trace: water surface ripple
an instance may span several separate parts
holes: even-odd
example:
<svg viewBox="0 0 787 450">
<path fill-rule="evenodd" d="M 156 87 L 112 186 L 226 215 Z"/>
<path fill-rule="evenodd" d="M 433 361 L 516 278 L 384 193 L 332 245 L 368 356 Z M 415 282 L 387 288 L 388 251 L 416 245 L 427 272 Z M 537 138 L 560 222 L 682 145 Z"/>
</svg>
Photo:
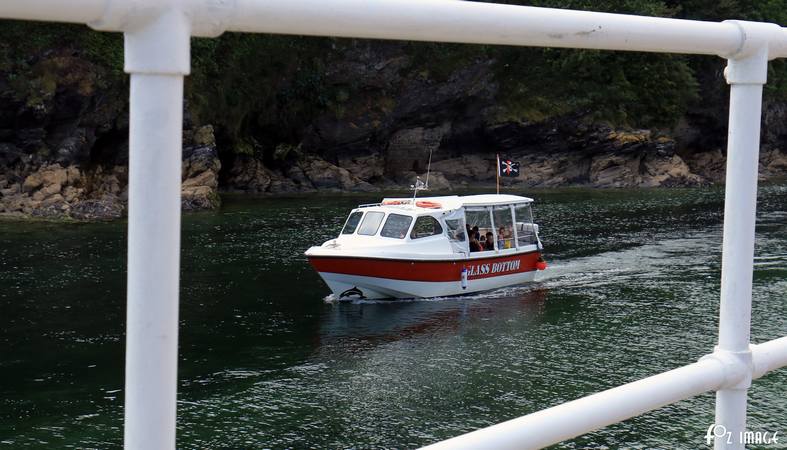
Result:
<svg viewBox="0 0 787 450">
<path fill-rule="evenodd" d="M 708 188 L 660 190 L 571 190 L 523 192 L 537 199 L 535 209 L 550 266 L 537 283 L 468 297 L 389 302 L 325 303 L 327 290 L 301 254 L 310 245 L 335 236 L 351 206 L 379 199 L 341 196 L 284 199 L 228 197 L 221 211 L 185 215 L 183 230 L 178 448 L 411 448 L 434 442 L 695 361 L 714 346 L 717 330 L 723 190 Z M 0 447 L 120 447 L 122 435 L 125 261 L 125 224 L 56 224 L 0 222 L 0 347 Z M 760 187 L 752 339 L 757 343 L 787 334 L 787 186 Z M 713 394 L 706 394 L 561 444 L 556 448 L 704 448 L 706 428 L 713 422 Z M 750 392 L 749 429 L 787 433 L 787 371 L 782 370 L 755 382 Z"/>
</svg>

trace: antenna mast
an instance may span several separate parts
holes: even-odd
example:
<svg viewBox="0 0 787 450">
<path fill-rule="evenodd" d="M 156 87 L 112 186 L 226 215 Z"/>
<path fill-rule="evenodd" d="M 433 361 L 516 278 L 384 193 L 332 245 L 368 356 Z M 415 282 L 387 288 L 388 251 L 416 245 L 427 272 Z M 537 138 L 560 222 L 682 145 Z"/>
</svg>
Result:
<svg viewBox="0 0 787 450">
<path fill-rule="evenodd" d="M 429 184 L 428 186 L 431 165 L 432 153 L 433 149 L 430 148 L 429 155 L 427 170 L 426 179 L 425 183 L 420 180 L 420 177 L 416 176 L 416 183 L 413 185 L 411 185 L 411 189 L 414 191 L 413 200 L 415 199 L 419 190 L 428 190 Z"/>
<path fill-rule="evenodd" d="M 429 178 L 431 165 L 432 153 L 433 149 L 431 147 L 429 151 L 429 156 L 427 169 L 427 173 L 425 187 L 424 189 L 428 189 L 429 183 Z"/>
</svg>

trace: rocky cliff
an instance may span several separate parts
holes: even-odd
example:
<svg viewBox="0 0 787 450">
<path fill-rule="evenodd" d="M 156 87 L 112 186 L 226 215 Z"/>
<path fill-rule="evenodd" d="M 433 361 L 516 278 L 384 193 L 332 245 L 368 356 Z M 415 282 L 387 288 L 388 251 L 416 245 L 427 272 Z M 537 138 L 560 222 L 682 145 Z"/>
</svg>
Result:
<svg viewBox="0 0 787 450">
<path fill-rule="evenodd" d="M 85 220 L 113 219 L 123 216 L 127 200 L 128 162 L 128 119 L 127 94 L 123 83 L 107 84 L 107 70 L 69 51 L 56 51 L 37 56 L 30 64 L 26 80 L 17 80 L 7 71 L 0 78 L 0 212 L 6 215 Z M 220 163 L 212 126 L 193 127 L 189 123 L 184 133 L 182 206 L 185 210 L 214 208 L 219 205 L 218 186 Z"/>
<path fill-rule="evenodd" d="M 189 82 L 185 112 L 183 162 L 183 209 L 216 208 L 221 190 L 271 194 L 316 191 L 370 191 L 408 187 L 418 174 L 423 177 L 431 154 L 430 187 L 440 190 L 494 186 L 496 152 L 522 162 L 522 176 L 505 184 L 512 188 L 567 186 L 619 187 L 684 186 L 723 182 L 726 109 L 726 87 L 718 71 L 707 71 L 700 94 L 711 102 L 691 105 L 672 125 L 644 128 L 631 121 L 601 119 L 587 104 L 548 115 L 532 113 L 544 93 L 517 99 L 515 109 L 498 60 L 482 56 L 428 61 L 408 43 L 346 41 L 324 53 L 316 72 L 320 79 L 304 84 L 303 65 L 284 65 L 271 83 L 269 100 L 250 106 L 223 105 L 229 112 L 218 114 L 203 103 L 211 97 L 198 90 L 206 82 L 204 74 Z M 0 67 L 0 214 L 90 220 L 122 217 L 126 205 L 128 169 L 128 107 L 126 78 L 94 60 L 82 49 L 66 46 L 31 54 L 26 60 Z M 768 96 L 765 109 L 760 173 L 764 178 L 784 176 L 787 165 L 787 103 Z M 318 95 L 311 104 L 303 98 Z"/>
</svg>

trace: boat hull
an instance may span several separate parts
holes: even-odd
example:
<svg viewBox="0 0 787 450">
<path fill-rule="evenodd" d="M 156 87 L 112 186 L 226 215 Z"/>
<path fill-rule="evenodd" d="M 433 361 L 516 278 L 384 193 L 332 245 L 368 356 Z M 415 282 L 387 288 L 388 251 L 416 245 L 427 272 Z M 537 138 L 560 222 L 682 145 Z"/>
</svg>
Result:
<svg viewBox="0 0 787 450">
<path fill-rule="evenodd" d="M 351 299 L 355 298 L 370 299 L 431 297 L 452 296 L 478 292 L 535 281 L 536 263 L 540 256 L 540 251 L 529 252 L 459 260 L 412 260 L 360 257 L 310 256 L 309 261 L 329 287 L 336 299 Z M 466 283 L 462 282 L 462 268 L 468 273 Z"/>
</svg>

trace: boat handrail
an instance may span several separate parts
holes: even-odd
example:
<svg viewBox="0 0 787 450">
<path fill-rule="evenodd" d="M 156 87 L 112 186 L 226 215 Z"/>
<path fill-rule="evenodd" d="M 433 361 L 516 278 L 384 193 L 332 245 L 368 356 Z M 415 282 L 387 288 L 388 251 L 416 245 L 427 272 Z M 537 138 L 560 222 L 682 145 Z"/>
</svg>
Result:
<svg viewBox="0 0 787 450">
<path fill-rule="evenodd" d="M 376 207 L 381 206 L 382 203 L 370 203 L 368 204 L 361 204 L 356 208 L 363 208 Z"/>
</svg>

